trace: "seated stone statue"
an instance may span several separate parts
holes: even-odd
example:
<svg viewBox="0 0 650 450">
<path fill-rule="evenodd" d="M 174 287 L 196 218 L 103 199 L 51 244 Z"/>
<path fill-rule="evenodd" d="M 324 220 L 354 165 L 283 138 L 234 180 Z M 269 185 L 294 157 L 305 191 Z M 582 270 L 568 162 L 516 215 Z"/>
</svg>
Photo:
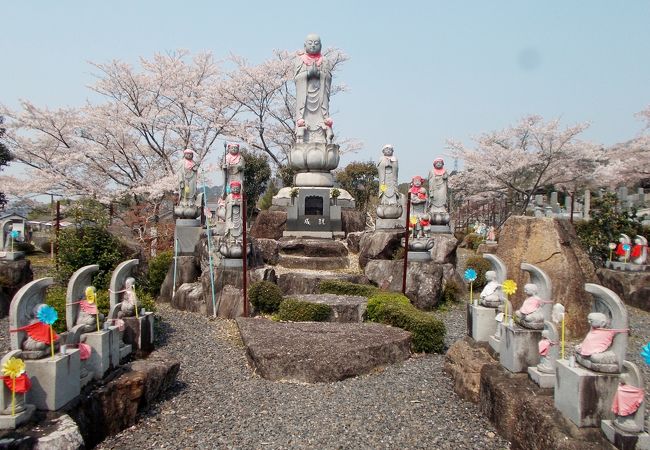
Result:
<svg viewBox="0 0 650 450">
<path fill-rule="evenodd" d="M 131 317 L 135 316 L 135 310 L 137 306 L 137 296 L 135 290 L 135 279 L 132 277 L 130 277 L 125 280 L 125 288 L 123 294 L 124 294 L 121 300 L 120 309 L 118 312 L 118 318 L 121 319 L 124 317 Z"/>
<path fill-rule="evenodd" d="M 600 372 L 611 373 L 617 373 L 619 370 L 617 355 L 610 349 L 614 338 L 615 334 L 619 332 L 627 332 L 627 330 L 615 330 L 609 328 L 609 319 L 605 314 L 598 312 L 593 312 L 588 315 L 588 320 L 591 326 L 591 330 L 588 333 L 583 342 L 575 347 L 575 357 L 577 362 L 581 365 L 589 369 Z"/>
<path fill-rule="evenodd" d="M 485 276 L 488 282 L 483 289 L 480 294 L 479 299 L 479 304 L 485 307 L 496 308 L 500 305 L 501 301 L 501 284 L 496 281 L 496 271 L 487 271 Z"/>
<path fill-rule="evenodd" d="M 544 329 L 544 320 L 545 320 L 542 308 L 543 301 L 537 296 L 538 290 L 537 285 L 529 283 L 524 286 L 524 291 L 528 297 L 526 299 L 519 310 L 515 311 L 515 320 L 520 326 L 531 329 Z"/>
<path fill-rule="evenodd" d="M 77 310 L 77 316 L 75 322 L 75 326 L 83 325 L 82 332 L 84 333 L 96 331 L 98 327 L 96 315 L 99 314 L 99 327 L 101 327 L 104 321 L 104 315 L 98 312 L 96 302 L 96 288 L 93 286 L 88 286 L 85 290 L 85 298 L 79 300 L 79 307 Z"/>
<path fill-rule="evenodd" d="M 21 345 L 23 359 L 39 359 L 51 355 L 50 336 L 50 331 L 49 326 L 40 322 L 37 315 L 40 309 L 46 306 L 42 303 L 36 305 L 32 312 L 28 325 L 20 328 L 28 333 Z M 59 349 L 60 345 L 58 337 L 55 332 L 53 335 L 55 352 Z"/>
<path fill-rule="evenodd" d="M 540 358 L 540 362 L 537 366 L 538 371 L 542 373 L 548 373 L 550 374 L 555 373 L 555 364 L 554 360 L 551 360 L 551 348 L 558 345 L 558 341 L 552 341 L 551 330 L 545 328 L 542 332 L 542 338 L 539 343 L 538 346 Z"/>
<path fill-rule="evenodd" d="M 615 414 L 614 424 L 616 428 L 628 433 L 636 433 L 642 431 L 642 426 L 640 427 L 636 417 L 637 411 L 644 400 L 644 389 L 634 385 L 634 375 L 628 372 L 623 372 L 620 377 L 620 383 L 613 401 L 612 410 Z"/>
</svg>

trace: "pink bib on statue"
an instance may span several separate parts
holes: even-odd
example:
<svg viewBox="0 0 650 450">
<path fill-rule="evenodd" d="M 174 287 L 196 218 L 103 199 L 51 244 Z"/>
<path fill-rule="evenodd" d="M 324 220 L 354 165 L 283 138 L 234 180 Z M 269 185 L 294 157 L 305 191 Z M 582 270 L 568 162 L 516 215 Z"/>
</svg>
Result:
<svg viewBox="0 0 650 450">
<path fill-rule="evenodd" d="M 541 301 L 538 297 L 528 297 L 524 302 L 520 310 L 521 314 L 530 314 L 534 312 L 540 307 L 542 302 Z"/>
<path fill-rule="evenodd" d="M 538 346 L 539 354 L 542 356 L 547 356 L 549 352 L 551 345 L 551 344 L 550 340 L 546 339 L 542 339 L 541 341 L 540 339 Z"/>
<path fill-rule="evenodd" d="M 587 335 L 581 344 L 580 353 L 583 356 L 588 356 L 606 351 L 611 346 L 614 336 L 618 330 L 605 329 L 601 328 L 592 328 Z"/>
<path fill-rule="evenodd" d="M 635 413 L 644 399 L 644 390 L 634 386 L 620 384 L 614 397 L 614 398 L 611 410 L 617 415 L 622 416 L 627 416 Z"/>
</svg>

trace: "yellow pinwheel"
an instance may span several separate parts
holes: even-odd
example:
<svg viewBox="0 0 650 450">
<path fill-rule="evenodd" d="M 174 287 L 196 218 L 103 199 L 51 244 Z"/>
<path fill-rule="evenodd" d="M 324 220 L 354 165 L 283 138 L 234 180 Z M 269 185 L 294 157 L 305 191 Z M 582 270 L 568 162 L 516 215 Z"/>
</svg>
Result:
<svg viewBox="0 0 650 450">
<path fill-rule="evenodd" d="M 17 378 L 25 372 L 25 365 L 24 361 L 18 358 L 10 357 L 5 363 L 2 367 L 2 374 L 13 379 Z"/>
<path fill-rule="evenodd" d="M 508 279 L 503 282 L 502 286 L 503 292 L 507 294 L 507 295 L 511 295 L 515 293 L 517 290 L 517 285 L 515 281 L 513 280 Z"/>
</svg>

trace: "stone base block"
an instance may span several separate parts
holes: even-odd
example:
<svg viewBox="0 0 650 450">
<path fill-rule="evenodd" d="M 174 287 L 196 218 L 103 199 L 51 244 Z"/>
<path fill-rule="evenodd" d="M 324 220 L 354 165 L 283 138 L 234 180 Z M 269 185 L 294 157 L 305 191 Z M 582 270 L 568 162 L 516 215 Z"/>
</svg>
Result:
<svg viewBox="0 0 650 450">
<path fill-rule="evenodd" d="M 243 267 L 243 260 L 240 258 L 234 259 L 236 258 L 224 258 L 223 257 L 222 262 L 223 267 L 228 268 L 237 268 L 242 269 Z"/>
<path fill-rule="evenodd" d="M 516 325 L 510 325 L 502 329 L 502 343 L 500 352 L 500 362 L 502 366 L 511 372 L 517 373 L 522 372 L 527 372 L 528 367 L 539 365 L 539 355 L 538 344 L 541 338 L 541 330 L 531 330 L 520 327 Z"/>
<path fill-rule="evenodd" d="M 25 255 L 25 253 L 21 251 L 0 251 L 0 259 L 4 259 L 9 261 L 13 261 L 23 259 Z"/>
<path fill-rule="evenodd" d="M 147 355 L 154 349 L 154 316 L 152 312 L 147 312 L 138 318 L 134 317 L 130 317 L 124 318 L 125 328 L 123 337 L 125 344 L 130 344 L 138 356 Z"/>
<path fill-rule="evenodd" d="M 570 368 L 568 360 L 557 360 L 557 366 L 554 401 L 555 407 L 579 427 L 597 427 L 603 419 L 614 419 L 611 410 L 612 401 L 617 389 L 619 380 L 619 374 L 598 373 L 585 369 L 578 365 Z"/>
<path fill-rule="evenodd" d="M 119 357 L 120 361 L 127 357 L 128 356 L 132 353 L 132 346 L 129 344 L 124 344 L 119 347 Z"/>
<path fill-rule="evenodd" d="M 72 400 L 80 394 L 80 358 L 78 349 L 67 349 L 66 354 L 55 354 L 54 358 L 48 357 L 37 360 L 25 360 L 26 371 L 33 385 L 26 395 L 26 403 L 34 405 L 37 409 L 54 411 L 59 409 Z"/>
<path fill-rule="evenodd" d="M 376 218 L 375 229 L 376 231 L 383 230 L 404 230 L 404 226 L 405 224 L 403 220 L 399 219 L 390 219 Z"/>
<path fill-rule="evenodd" d="M 441 233 L 450 234 L 451 232 L 451 228 L 447 225 L 431 225 L 429 230 L 433 233 Z"/>
<path fill-rule="evenodd" d="M 86 333 L 82 336 L 85 341 L 92 349 L 91 356 L 86 362 L 87 368 L 94 372 L 95 379 L 102 379 L 109 370 L 119 365 L 119 332 L 116 327 L 108 330 L 103 330 L 99 332 Z"/>
<path fill-rule="evenodd" d="M 335 237 L 340 237 L 345 236 L 343 232 L 336 233 L 331 231 L 291 231 L 287 230 L 283 232 L 283 237 L 309 238 L 320 238 L 331 239 Z"/>
<path fill-rule="evenodd" d="M 344 269 L 349 267 L 349 262 L 347 257 L 317 257 L 286 255 L 280 255 L 278 264 L 283 267 L 288 268 L 318 270 L 327 270 Z"/>
<path fill-rule="evenodd" d="M 555 388 L 555 379 L 556 377 L 554 373 L 545 373 L 538 370 L 537 367 L 528 367 L 528 373 L 531 380 L 537 384 L 541 388 Z"/>
<path fill-rule="evenodd" d="M 496 308 L 489 308 L 478 305 L 468 305 L 468 312 L 469 316 L 467 321 L 468 327 L 468 335 L 478 342 L 488 342 L 490 336 L 494 335 L 496 331 L 496 326 L 497 322 L 495 320 L 496 312 Z"/>
<path fill-rule="evenodd" d="M 334 186 L 334 180 L 333 175 L 329 172 L 303 172 L 296 174 L 295 182 L 295 186 L 300 187 L 330 187 Z"/>
<path fill-rule="evenodd" d="M 9 414 L 0 414 L 0 429 L 4 430 L 9 429 L 14 429 L 26 422 L 31 418 L 35 410 L 35 406 L 31 404 L 24 404 L 24 410 L 13 415 Z"/>
<path fill-rule="evenodd" d="M 496 337 L 495 335 L 492 335 L 488 338 L 488 342 L 490 346 L 494 352 L 499 353 L 501 348 L 501 339 Z M 498 324 L 497 323 L 497 327 L 502 325 Z"/>
<path fill-rule="evenodd" d="M 328 320 L 329 322 L 348 323 L 359 323 L 363 322 L 363 316 L 367 308 L 368 299 L 366 297 L 329 294 L 309 294 L 305 295 L 293 295 L 289 297 L 295 299 L 311 303 L 328 305 L 332 308 L 332 312 Z"/>
<path fill-rule="evenodd" d="M 408 260 L 411 261 L 431 261 L 432 257 L 430 251 L 409 251 L 408 254 Z"/>
<path fill-rule="evenodd" d="M 199 226 L 181 226 L 177 223 L 175 231 L 175 237 L 177 240 L 177 255 L 182 256 L 189 256 L 194 255 L 195 248 L 200 239 L 200 236 L 203 229 L 199 221 Z M 180 218 L 177 222 L 181 220 Z"/>
<path fill-rule="evenodd" d="M 637 433 L 629 433 L 621 431 L 614 426 L 611 420 L 603 420 L 601 423 L 601 428 L 608 440 L 621 450 L 650 450 L 650 436 L 647 432 Z"/>
</svg>

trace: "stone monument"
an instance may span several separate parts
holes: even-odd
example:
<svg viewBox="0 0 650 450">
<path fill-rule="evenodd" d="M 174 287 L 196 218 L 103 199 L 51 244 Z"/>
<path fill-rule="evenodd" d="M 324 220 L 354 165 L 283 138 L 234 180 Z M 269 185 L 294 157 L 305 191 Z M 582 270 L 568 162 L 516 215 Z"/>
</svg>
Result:
<svg viewBox="0 0 650 450">
<path fill-rule="evenodd" d="M 644 391 L 644 378 L 639 368 L 634 364 L 628 361 L 624 361 L 623 370 L 618 388 L 612 404 L 612 411 L 615 415 L 614 420 L 603 420 L 600 427 L 608 439 L 619 448 L 640 449 L 650 449 L 650 435 L 644 431 L 645 406 Z"/>
<path fill-rule="evenodd" d="M 32 381 L 32 388 L 26 393 L 26 401 L 40 409 L 53 411 L 59 409 L 79 395 L 80 391 L 80 357 L 78 349 L 66 349 L 65 353 L 56 351 L 59 347 L 58 342 L 55 348 L 55 353 L 52 357 L 49 341 L 45 343 L 31 337 L 29 327 L 36 324 L 38 311 L 45 305 L 45 290 L 54 283 L 53 278 L 42 278 L 31 282 L 21 288 L 11 302 L 9 318 L 10 330 L 15 330 L 10 334 L 11 350 L 22 350 L 21 356 L 25 360 L 26 370 Z"/>
<path fill-rule="evenodd" d="M 242 267 L 243 243 L 243 214 L 246 214 L 243 203 L 242 188 L 241 182 L 234 180 L 229 183 L 228 193 L 225 200 L 224 217 L 225 223 L 224 234 L 220 237 L 219 251 L 224 258 L 224 263 L 229 267 Z M 251 252 L 249 247 L 248 252 Z"/>
<path fill-rule="evenodd" d="M 428 184 L 430 203 L 430 215 L 431 231 L 435 233 L 451 233 L 449 225 L 450 217 L 448 209 L 448 174 L 444 166 L 444 160 L 441 158 L 436 158 L 433 162 L 433 166 L 429 173 L 428 180 Z"/>
<path fill-rule="evenodd" d="M 204 204 L 203 194 L 198 192 L 197 188 L 197 184 L 199 164 L 194 161 L 194 151 L 186 148 L 183 152 L 183 158 L 178 165 L 177 170 L 178 187 L 179 193 L 178 203 L 174 208 L 174 215 L 176 219 L 175 238 L 175 256 L 192 256 L 199 240 L 202 229 L 203 208 Z"/>
<path fill-rule="evenodd" d="M 375 228 L 377 230 L 385 229 L 392 230 L 399 228 L 403 228 L 404 225 L 401 219 L 403 213 L 402 198 L 398 190 L 398 163 L 397 159 L 394 155 L 394 149 L 392 145 L 388 144 L 382 148 L 382 155 L 377 164 L 379 179 L 379 204 L 376 209 L 377 217 Z"/>
<path fill-rule="evenodd" d="M 304 52 L 298 53 L 295 62 L 294 78 L 296 89 L 295 131 L 296 141 L 288 154 L 289 166 L 297 171 L 294 181 L 294 186 L 282 188 L 273 199 L 273 204 L 287 209 L 287 224 L 284 236 L 327 238 L 342 236 L 341 207 L 354 207 L 354 201 L 347 191 L 340 189 L 334 190 L 334 179 L 331 171 L 337 168 L 339 163 L 339 145 L 334 144 L 333 121 L 330 117 L 329 108 L 332 74 L 332 64 L 321 52 L 321 38 L 317 35 L 311 34 L 305 39 Z"/>
<path fill-rule="evenodd" d="M 423 185 L 424 179 L 418 175 L 412 178 L 409 191 L 410 193 L 410 213 L 409 222 L 410 234 L 408 244 L 408 257 L 409 261 L 431 261 L 431 250 L 434 246 L 434 240 L 431 236 L 430 215 L 428 205 L 428 197 L 426 188 Z M 402 246 L 407 246 L 404 237 L 402 240 Z"/>
<path fill-rule="evenodd" d="M 600 285 L 587 283 L 584 289 L 594 296 L 592 311 L 588 316 L 591 329 L 581 344 L 575 347 L 575 355 L 569 360 L 558 360 L 557 365 L 554 406 L 579 427 L 599 426 L 602 419 L 613 419 L 613 414 L 610 409 L 616 391 L 626 352 L 628 336 L 628 324 L 627 311 L 620 299 L 614 292 Z"/>
<path fill-rule="evenodd" d="M 15 389 L 16 394 L 14 395 L 15 403 L 12 409 L 12 389 L 3 381 L 0 387 L 0 429 L 14 429 L 23 423 L 29 421 L 35 409 L 34 405 L 25 402 L 25 395 L 20 394 L 21 390 L 17 383 Z M 21 350 L 12 350 L 4 355 L 0 361 L 0 368 L 4 367 L 7 362 L 12 358 L 21 358 Z M 20 382 L 28 386 L 23 386 L 23 390 L 28 388 L 31 383 L 26 372 L 19 377 Z"/>
<path fill-rule="evenodd" d="M 488 282 L 482 290 L 478 299 L 468 306 L 468 318 L 467 323 L 468 335 L 478 342 L 489 342 L 491 336 L 497 333 L 497 323 L 495 319 L 498 308 L 506 298 L 501 288 L 501 284 L 506 278 L 507 270 L 504 263 L 497 257 L 491 254 L 484 254 L 484 258 L 490 262 L 492 270 L 487 271 L 485 275 Z"/>
<path fill-rule="evenodd" d="M 14 245 L 20 242 L 24 242 L 25 236 L 25 225 L 24 220 L 18 220 L 15 218 L 8 218 L 0 222 L 0 259 L 10 260 L 10 261 L 22 259 L 24 258 L 24 252 L 17 250 Z"/>
</svg>

